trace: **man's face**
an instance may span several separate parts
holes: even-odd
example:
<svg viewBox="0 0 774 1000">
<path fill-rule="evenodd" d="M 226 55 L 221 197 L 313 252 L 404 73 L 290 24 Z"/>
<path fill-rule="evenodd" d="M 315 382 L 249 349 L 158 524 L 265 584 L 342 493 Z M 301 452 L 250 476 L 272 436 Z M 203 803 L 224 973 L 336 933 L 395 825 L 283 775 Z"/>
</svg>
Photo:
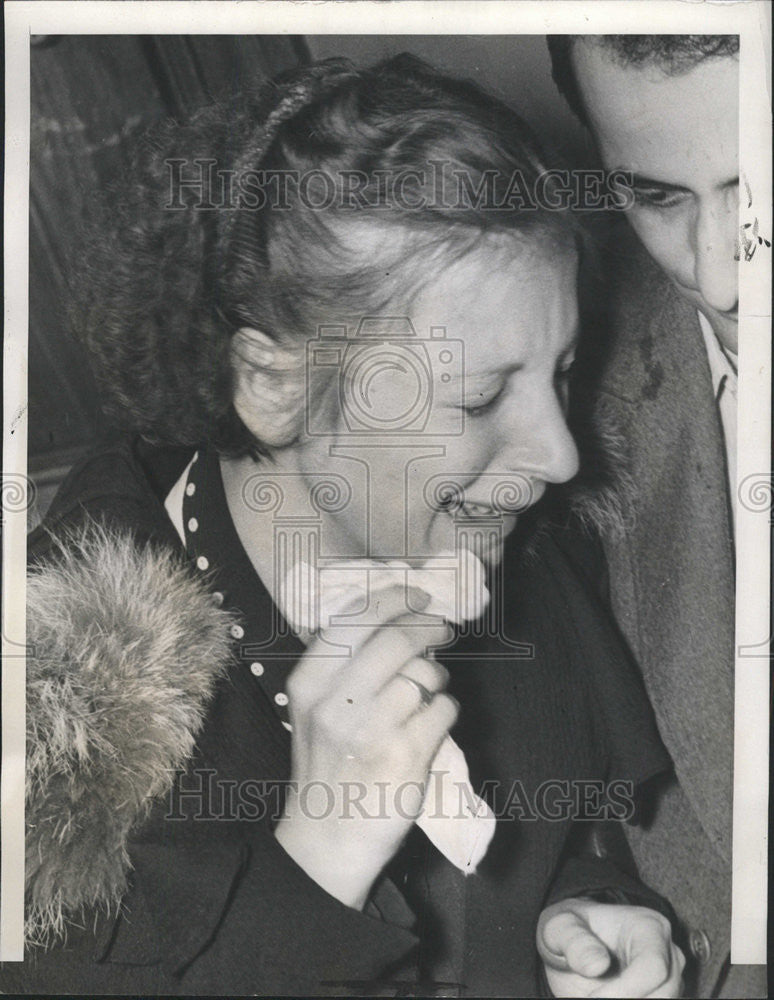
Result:
<svg viewBox="0 0 774 1000">
<path fill-rule="evenodd" d="M 732 352 L 737 352 L 738 294 L 736 251 L 738 231 L 738 61 L 733 56 L 707 59 L 685 73 L 669 76 L 656 66 L 620 66 L 601 45 L 580 39 L 573 48 L 574 67 L 592 130 L 606 169 L 621 169 L 634 173 L 635 204 L 628 217 L 649 253 L 674 283 L 681 295 L 705 315 L 722 344 Z"/>
</svg>

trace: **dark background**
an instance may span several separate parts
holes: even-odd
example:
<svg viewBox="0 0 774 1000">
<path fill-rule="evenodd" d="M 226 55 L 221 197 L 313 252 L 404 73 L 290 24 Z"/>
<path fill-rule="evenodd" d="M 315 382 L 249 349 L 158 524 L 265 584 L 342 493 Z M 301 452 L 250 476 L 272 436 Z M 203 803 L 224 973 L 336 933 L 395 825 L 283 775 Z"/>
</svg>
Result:
<svg viewBox="0 0 774 1000">
<path fill-rule="evenodd" d="M 159 118 L 184 116 L 203 104 L 248 82 L 270 77 L 288 67 L 331 56 L 347 56 L 363 66 L 397 52 L 410 51 L 453 74 L 474 79 L 514 106 L 550 145 L 576 165 L 589 165 L 593 156 L 585 134 L 572 117 L 553 85 L 544 36 L 341 36 L 77 36 L 33 37 L 31 56 L 31 111 L 29 333 L 29 472 L 38 490 L 30 521 L 36 523 L 71 464 L 99 438 L 105 428 L 86 358 L 68 331 L 69 267 L 78 251 L 78 228 L 96 194 L 115 182 L 127 170 L 135 137 Z"/>
</svg>

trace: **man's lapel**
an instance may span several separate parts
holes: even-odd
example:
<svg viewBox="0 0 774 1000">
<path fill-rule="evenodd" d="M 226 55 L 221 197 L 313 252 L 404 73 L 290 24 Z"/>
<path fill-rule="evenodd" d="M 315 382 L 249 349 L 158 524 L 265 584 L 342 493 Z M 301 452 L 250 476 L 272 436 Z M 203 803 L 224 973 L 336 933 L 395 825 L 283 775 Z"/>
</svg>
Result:
<svg viewBox="0 0 774 1000">
<path fill-rule="evenodd" d="M 725 476 L 725 456 L 707 359 L 697 316 L 659 272 L 649 268 L 629 288 L 615 323 L 620 340 L 605 376 L 602 398 L 631 444 L 631 473 L 635 486 L 633 525 L 624 538 L 607 546 L 613 584 L 612 598 L 623 628 L 638 655 L 663 738 L 673 758 L 680 783 L 710 839 L 723 856 L 730 860 L 733 746 L 734 586 L 733 552 Z"/>
</svg>

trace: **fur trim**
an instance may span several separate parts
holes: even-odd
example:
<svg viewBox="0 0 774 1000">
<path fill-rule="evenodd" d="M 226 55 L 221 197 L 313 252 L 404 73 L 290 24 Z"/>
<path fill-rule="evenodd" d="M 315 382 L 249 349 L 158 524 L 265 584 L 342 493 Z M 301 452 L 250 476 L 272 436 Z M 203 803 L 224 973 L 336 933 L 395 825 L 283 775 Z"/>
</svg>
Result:
<svg viewBox="0 0 774 1000">
<path fill-rule="evenodd" d="M 593 414 L 581 429 L 575 429 L 581 458 L 581 470 L 579 475 L 569 486 L 569 510 L 588 531 L 594 529 L 603 537 L 619 540 L 632 530 L 634 523 L 636 485 L 629 469 L 629 452 L 627 440 L 618 427 L 611 410 L 599 402 Z"/>
<path fill-rule="evenodd" d="M 129 532 L 116 533 L 92 523 L 58 541 L 57 557 L 31 572 L 27 587 L 27 638 L 35 653 L 27 659 L 27 841 L 26 854 L 27 936 L 30 943 L 43 944 L 65 931 L 65 922 L 91 906 L 118 907 L 130 864 L 125 844 L 131 828 L 147 815 L 152 798 L 165 794 L 193 748 L 215 680 L 229 662 L 232 615 L 217 608 L 205 588 L 170 550 L 138 545 Z"/>
<path fill-rule="evenodd" d="M 609 410 L 599 403 L 595 411 L 574 425 L 573 431 L 580 454 L 580 472 L 569 484 L 553 488 L 536 508 L 522 549 L 529 559 L 537 556 L 540 540 L 554 528 L 563 528 L 572 520 L 590 534 L 595 533 L 605 540 L 619 541 L 630 532 L 635 522 L 636 485 L 630 472 L 627 441 Z"/>
</svg>

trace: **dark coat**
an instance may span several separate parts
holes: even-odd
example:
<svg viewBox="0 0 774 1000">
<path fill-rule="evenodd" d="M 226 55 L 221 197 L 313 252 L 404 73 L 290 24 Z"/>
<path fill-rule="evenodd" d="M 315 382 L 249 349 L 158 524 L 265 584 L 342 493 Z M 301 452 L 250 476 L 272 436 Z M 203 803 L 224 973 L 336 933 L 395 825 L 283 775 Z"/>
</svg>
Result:
<svg viewBox="0 0 774 1000">
<path fill-rule="evenodd" d="M 680 940 L 687 958 L 687 992 L 702 996 L 762 996 L 765 989 L 763 967 L 734 968 L 728 977 L 731 910 L 731 814 L 733 793 L 735 568 L 723 436 L 704 342 L 697 314 L 632 236 L 624 235 L 615 247 L 608 321 L 613 347 L 601 377 L 599 404 L 625 439 L 632 486 L 627 531 L 615 537 L 603 535 L 614 613 L 641 669 L 663 739 L 674 763 L 675 775 L 650 789 L 642 823 L 629 829 L 631 846 L 644 878 L 672 901 L 681 925 Z"/>
<path fill-rule="evenodd" d="M 49 946 L 31 948 L 25 964 L 3 966 L 0 988 L 13 992 L 117 994 L 290 994 L 391 993 L 532 996 L 542 989 L 534 940 L 537 917 L 549 900 L 590 892 L 665 908 L 621 863 L 574 849 L 575 838 L 588 827 L 573 820 L 600 814 L 599 783 L 621 781 L 635 786 L 669 767 L 638 674 L 608 623 L 597 545 L 572 528 L 536 534 L 530 550 L 522 537 L 509 544 L 502 583 L 507 636 L 460 637 L 447 659 L 451 689 L 463 707 L 454 735 L 467 754 L 472 779 L 501 817 L 491 848 L 475 877 L 464 878 L 414 829 L 361 913 L 329 896 L 288 857 L 272 835 L 275 790 L 289 775 L 290 738 L 265 685 L 224 641 L 236 620 L 255 627 L 253 597 L 263 587 L 253 574 L 240 607 L 215 608 L 208 592 L 219 587 L 217 572 L 203 584 L 184 561 L 161 500 L 191 457 L 122 442 L 76 467 L 29 546 L 34 566 L 29 632 L 37 654 L 31 661 L 28 891 L 38 929 L 49 930 Z M 626 810 L 625 785 L 601 801 L 611 816 Z M 50 747 L 71 724 L 75 746 Z M 54 935 L 57 914 L 68 923 L 66 945 Z M 50 723 L 52 689 L 64 700 Z M 294 650 L 289 635 L 268 656 Z M 56 630 L 46 622 L 55 603 Z M 92 642 L 82 643 L 87 622 Z M 83 526 L 97 521 L 109 531 Z"/>
</svg>

